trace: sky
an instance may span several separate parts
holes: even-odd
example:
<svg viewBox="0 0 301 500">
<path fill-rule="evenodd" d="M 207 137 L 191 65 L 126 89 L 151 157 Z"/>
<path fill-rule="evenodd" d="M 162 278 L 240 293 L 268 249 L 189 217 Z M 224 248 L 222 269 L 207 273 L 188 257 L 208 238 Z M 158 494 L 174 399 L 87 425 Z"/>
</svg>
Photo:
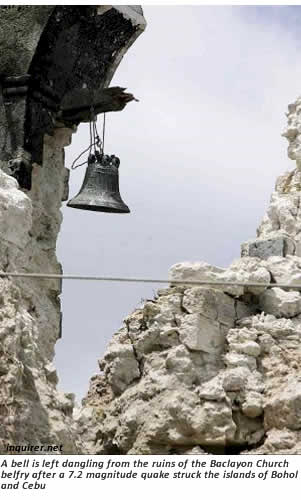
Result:
<svg viewBox="0 0 301 500">
<path fill-rule="evenodd" d="M 120 159 L 120 193 L 132 212 L 127 215 L 109 214 L 76 210 L 63 206 L 63 222 L 58 242 L 57 253 L 65 273 L 167 279 L 169 266 L 182 261 L 204 261 L 224 268 L 240 255 L 241 243 L 256 236 L 256 230 L 266 210 L 277 176 L 296 167 L 287 156 L 287 141 L 280 136 L 286 124 L 287 105 L 301 95 L 301 41 L 299 32 L 301 7 L 279 6 L 211 6 L 143 6 L 148 26 L 126 54 L 116 72 L 111 84 L 127 87 L 140 101 L 128 104 L 123 112 L 106 114 L 106 154 L 116 154 Z M 157 286 L 138 284 L 64 281 L 62 298 L 63 336 L 57 343 L 55 360 L 60 380 L 59 389 L 75 393 L 79 401 L 87 393 L 90 377 L 99 371 L 97 360 L 101 358 L 112 336 L 122 325 L 123 319 L 148 298 L 153 299 Z M 88 125 L 81 125 L 73 136 L 72 144 L 66 150 L 66 167 L 70 166 L 73 160 L 89 143 Z M 82 183 L 85 166 L 70 173 L 70 199 L 77 193 Z M 103 119 L 99 117 L 97 126 L 101 129 Z"/>
</svg>

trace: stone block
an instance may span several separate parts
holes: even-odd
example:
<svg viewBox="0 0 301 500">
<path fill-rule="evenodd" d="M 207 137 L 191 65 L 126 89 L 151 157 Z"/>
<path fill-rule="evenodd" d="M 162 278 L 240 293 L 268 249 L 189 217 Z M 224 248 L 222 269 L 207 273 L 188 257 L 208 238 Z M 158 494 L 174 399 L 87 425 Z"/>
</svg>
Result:
<svg viewBox="0 0 301 500">
<path fill-rule="evenodd" d="M 116 343 L 111 345 L 109 350 L 105 355 L 102 366 L 114 393 L 119 394 L 136 378 L 140 377 L 139 365 L 136 359 L 132 345 L 128 344 L 120 344 Z"/>
<path fill-rule="evenodd" d="M 188 281 L 216 281 L 225 270 L 222 268 L 217 267 L 201 261 L 192 263 L 190 262 L 186 262 L 178 263 L 172 266 L 169 271 L 169 280 L 183 281 L 187 280 Z"/>
<path fill-rule="evenodd" d="M 183 318 L 179 332 L 181 342 L 189 349 L 197 351 L 202 351 L 208 353 L 217 353 L 222 350 L 224 343 L 224 337 L 221 332 L 219 322 L 211 320 L 197 313 L 187 315 Z"/>
<path fill-rule="evenodd" d="M 288 381 L 287 385 L 281 388 L 281 390 L 277 391 L 272 398 L 269 398 L 265 407 L 265 422 L 267 428 L 276 428 L 280 429 L 287 428 L 293 430 L 301 430 L 301 385 L 300 381 L 290 380 Z"/>
<path fill-rule="evenodd" d="M 252 341 L 247 341 L 249 342 L 237 343 L 232 343 L 231 346 L 231 350 L 241 354 L 245 354 L 249 356 L 252 356 L 257 357 L 260 355 L 260 351 L 261 351 L 260 347 L 257 343 Z"/>
<path fill-rule="evenodd" d="M 278 238 L 257 239 L 245 242 L 241 246 L 241 257 L 257 257 L 261 259 L 266 259 L 271 256 L 279 256 L 283 257 L 285 252 L 285 237 L 276 237 Z"/>
<path fill-rule="evenodd" d="M 267 290 L 261 295 L 259 299 L 260 305 L 263 311 L 268 314 L 271 314 L 278 318 L 279 317 L 291 318 L 301 313 L 301 296 L 299 292 L 295 291 L 288 292 L 276 287 L 271 289 Z"/>
<path fill-rule="evenodd" d="M 234 326 L 236 314 L 235 313 L 235 302 L 233 298 L 216 289 L 201 287 L 191 287 L 184 292 L 183 302 L 182 304 L 186 311 L 190 313 L 194 313 L 198 312 L 202 315 L 209 319 L 216 320 L 221 323 L 230 327 Z"/>
<path fill-rule="evenodd" d="M 259 416 L 263 413 L 263 397 L 260 393 L 256 392 L 251 392 L 251 391 L 247 393 L 247 395 L 246 399 L 242 405 L 242 410 L 245 415 L 250 418 L 255 418 Z"/>
<path fill-rule="evenodd" d="M 250 377 L 250 370 L 245 367 L 239 367 L 235 368 L 231 368 L 225 371 L 223 375 L 223 387 L 225 391 L 230 392 L 234 392 L 243 390 L 246 387 L 248 378 Z"/>
</svg>

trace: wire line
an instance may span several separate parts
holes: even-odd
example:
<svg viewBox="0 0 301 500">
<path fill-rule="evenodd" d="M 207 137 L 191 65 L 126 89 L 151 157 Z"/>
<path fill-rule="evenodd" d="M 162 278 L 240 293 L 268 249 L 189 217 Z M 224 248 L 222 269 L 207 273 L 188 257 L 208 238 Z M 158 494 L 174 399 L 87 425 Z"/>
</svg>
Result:
<svg viewBox="0 0 301 500">
<path fill-rule="evenodd" d="M 252 282 L 230 281 L 227 282 L 219 280 L 215 281 L 205 280 L 195 280 L 159 279 L 147 278 L 125 277 L 99 276 L 78 275 L 58 274 L 35 273 L 3 272 L 0 271 L 0 278 L 10 277 L 19 278 L 49 279 L 72 280 L 100 281 L 105 282 L 152 283 L 170 284 L 174 285 L 178 284 L 187 285 L 193 285 L 234 286 L 263 287 L 274 287 L 296 289 L 301 289 L 301 282 L 298 284 L 282 283 Z"/>
</svg>

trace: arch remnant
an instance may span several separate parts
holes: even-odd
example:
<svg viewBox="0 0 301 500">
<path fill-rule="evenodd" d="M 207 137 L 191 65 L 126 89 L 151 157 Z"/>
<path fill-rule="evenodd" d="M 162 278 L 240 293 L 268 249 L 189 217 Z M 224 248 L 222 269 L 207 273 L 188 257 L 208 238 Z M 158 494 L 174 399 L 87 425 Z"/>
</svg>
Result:
<svg viewBox="0 0 301 500">
<path fill-rule="evenodd" d="M 43 165 L 43 141 L 45 134 L 52 135 L 59 121 L 69 126 L 86 120 L 86 114 L 78 112 L 73 116 L 70 108 L 79 106 L 80 111 L 87 106 L 87 102 L 100 103 L 100 107 L 95 106 L 96 112 L 121 110 L 133 97 L 120 87 L 106 91 L 116 69 L 126 51 L 144 29 L 145 23 L 142 11 L 138 6 L 1 6 L 0 11 L 0 44 L 2 48 L 0 60 L 0 120 L 3 125 L 0 134 L 0 161 L 10 162 L 11 172 L 25 189 L 30 189 L 31 183 L 30 173 L 33 163 Z"/>
</svg>

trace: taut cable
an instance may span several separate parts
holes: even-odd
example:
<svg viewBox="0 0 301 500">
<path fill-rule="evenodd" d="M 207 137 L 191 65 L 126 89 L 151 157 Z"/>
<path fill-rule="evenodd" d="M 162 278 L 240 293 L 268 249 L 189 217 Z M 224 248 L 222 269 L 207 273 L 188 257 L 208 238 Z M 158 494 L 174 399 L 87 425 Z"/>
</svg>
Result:
<svg viewBox="0 0 301 500">
<path fill-rule="evenodd" d="M 101 276 L 75 275 L 61 274 L 31 273 L 0 272 L 0 278 L 12 277 L 17 278 L 51 279 L 70 280 L 100 281 L 105 282 L 118 282 L 122 283 L 126 282 L 131 283 L 154 283 L 177 285 L 197 285 L 202 286 L 206 285 L 211 286 L 221 286 L 225 287 L 230 286 L 236 286 L 259 287 L 267 288 L 274 287 L 296 289 L 301 289 L 301 282 L 298 284 L 283 283 L 251 282 L 229 281 L 196 280 L 159 279 L 149 278 L 123 277 Z"/>
</svg>

